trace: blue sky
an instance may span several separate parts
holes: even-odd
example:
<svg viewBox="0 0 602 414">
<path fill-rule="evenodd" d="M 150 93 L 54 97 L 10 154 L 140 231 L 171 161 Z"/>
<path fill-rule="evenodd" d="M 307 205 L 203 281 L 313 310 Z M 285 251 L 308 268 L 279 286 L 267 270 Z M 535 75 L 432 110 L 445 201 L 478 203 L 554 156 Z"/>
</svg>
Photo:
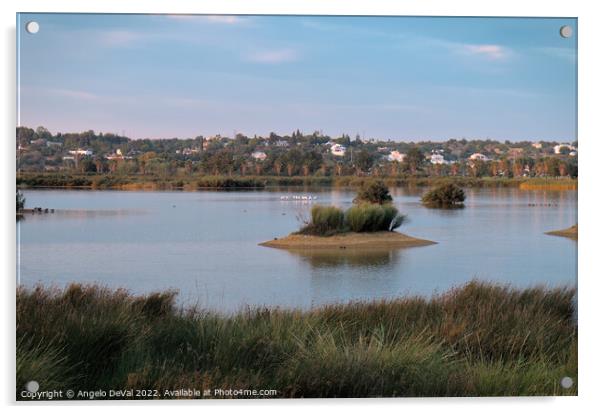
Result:
<svg viewBox="0 0 602 414">
<path fill-rule="evenodd" d="M 19 27 L 20 61 L 19 69 L 20 124 L 32 127 L 43 125 L 53 132 L 88 131 L 123 133 L 133 138 L 179 138 L 214 135 L 288 133 L 298 129 L 308 133 L 318 130 L 335 137 L 343 133 L 384 139 L 405 140 L 476 138 L 573 141 L 576 137 L 576 39 L 560 37 L 559 28 L 567 23 L 576 31 L 576 19 L 379 17 L 115 15 L 47 14 L 20 14 Z M 25 32 L 25 23 L 34 20 L 40 24 L 40 31 L 34 35 Z"/>
</svg>

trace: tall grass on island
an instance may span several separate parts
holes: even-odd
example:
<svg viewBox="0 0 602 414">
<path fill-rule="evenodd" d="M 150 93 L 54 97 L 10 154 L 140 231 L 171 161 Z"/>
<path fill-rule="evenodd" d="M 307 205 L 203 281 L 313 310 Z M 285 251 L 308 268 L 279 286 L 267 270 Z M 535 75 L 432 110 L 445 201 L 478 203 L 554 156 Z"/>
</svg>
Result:
<svg viewBox="0 0 602 414">
<path fill-rule="evenodd" d="M 22 391 L 28 381 L 35 379 L 40 385 L 39 391 L 72 389 L 77 394 L 78 390 L 137 389 L 159 390 L 155 398 L 171 398 L 166 389 L 236 389 L 277 390 L 277 397 L 347 397 L 575 395 L 577 391 L 577 328 L 574 322 L 574 288 L 536 288 L 521 289 L 473 281 L 465 285 L 429 299 L 418 297 L 329 305 L 307 311 L 263 308 L 246 309 L 229 316 L 205 310 L 177 308 L 174 291 L 135 296 L 123 290 L 74 284 L 62 289 L 39 288 L 18 288 L 16 299 L 17 333 L 17 399 L 24 399 Z M 576 382 L 569 390 L 562 388 L 559 381 L 568 375 Z"/>
<path fill-rule="evenodd" d="M 351 232 L 359 233 L 389 231 L 393 231 L 401 225 L 405 219 L 392 204 L 392 198 L 386 185 L 380 180 L 362 185 L 353 201 L 355 205 L 344 212 L 339 208 L 332 206 L 314 205 L 311 210 L 311 221 L 305 224 L 296 234 L 321 236 L 329 236 Z"/>
<path fill-rule="evenodd" d="M 311 210 L 311 221 L 302 226 L 295 234 L 319 236 L 325 237 L 352 232 L 361 233 L 366 233 L 388 231 L 392 231 L 401 226 L 405 219 L 404 215 L 399 214 L 398 210 L 393 206 L 389 204 L 385 205 L 378 205 L 363 203 L 350 208 L 345 212 L 339 208 L 332 206 L 314 205 Z"/>
</svg>

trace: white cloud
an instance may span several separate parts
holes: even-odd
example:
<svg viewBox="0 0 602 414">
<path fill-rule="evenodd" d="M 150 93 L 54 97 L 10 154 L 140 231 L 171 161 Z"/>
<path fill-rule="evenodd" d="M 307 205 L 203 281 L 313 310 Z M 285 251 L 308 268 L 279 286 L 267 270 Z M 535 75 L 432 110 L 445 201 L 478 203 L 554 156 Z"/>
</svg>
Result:
<svg viewBox="0 0 602 414">
<path fill-rule="evenodd" d="M 493 44 L 465 44 L 461 46 L 461 51 L 466 54 L 480 56 L 482 56 L 490 60 L 502 60 L 508 58 L 510 55 L 510 50 L 502 46 Z"/>
<path fill-rule="evenodd" d="M 272 50 L 256 51 L 247 55 L 246 57 L 249 61 L 258 63 L 271 64 L 275 64 L 289 62 L 298 60 L 299 56 L 295 50 L 288 48 L 283 49 L 276 49 Z"/>
<path fill-rule="evenodd" d="M 99 99 L 97 95 L 84 91 L 79 90 L 61 89 L 52 88 L 47 90 L 50 94 L 57 95 L 80 100 L 94 100 Z"/>
<path fill-rule="evenodd" d="M 208 16 L 205 16 L 208 21 L 216 23 L 231 24 L 237 24 L 242 22 L 243 20 L 241 17 L 232 15 L 212 15 Z"/>
<path fill-rule="evenodd" d="M 146 36 L 142 33 L 125 30 L 112 30 L 100 33 L 100 40 L 104 45 L 111 46 L 125 46 L 130 45 L 144 38 Z"/>
</svg>

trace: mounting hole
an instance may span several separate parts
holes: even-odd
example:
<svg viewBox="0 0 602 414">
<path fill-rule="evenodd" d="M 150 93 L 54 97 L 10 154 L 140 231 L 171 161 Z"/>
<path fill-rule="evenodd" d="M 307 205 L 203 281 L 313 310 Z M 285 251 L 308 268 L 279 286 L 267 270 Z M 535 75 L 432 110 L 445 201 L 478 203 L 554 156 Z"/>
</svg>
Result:
<svg viewBox="0 0 602 414">
<path fill-rule="evenodd" d="M 40 27 L 38 23 L 35 21 L 31 21 L 26 24 L 26 31 L 31 34 L 35 34 L 39 31 Z"/>
<path fill-rule="evenodd" d="M 561 37 L 565 38 L 569 38 L 572 36 L 573 32 L 573 31 L 572 27 L 568 25 L 565 25 L 560 28 L 560 33 Z"/>
<path fill-rule="evenodd" d="M 34 393 L 38 391 L 40 387 L 39 388 L 39 383 L 36 381 L 31 381 L 27 382 L 25 387 L 28 392 Z"/>
<path fill-rule="evenodd" d="M 567 376 L 568 377 L 563 377 L 560 382 L 561 386 L 566 389 L 571 388 L 573 385 L 573 380 L 572 378 Z"/>
</svg>

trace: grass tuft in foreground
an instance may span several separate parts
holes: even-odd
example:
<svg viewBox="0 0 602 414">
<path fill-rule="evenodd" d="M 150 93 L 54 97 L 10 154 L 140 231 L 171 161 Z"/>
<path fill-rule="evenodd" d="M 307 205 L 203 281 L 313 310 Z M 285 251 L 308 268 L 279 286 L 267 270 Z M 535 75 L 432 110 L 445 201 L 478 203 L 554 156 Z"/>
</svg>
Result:
<svg viewBox="0 0 602 414">
<path fill-rule="evenodd" d="M 63 290 L 45 288 L 17 289 L 17 399 L 28 380 L 34 379 L 40 383 L 40 391 L 55 389 L 89 390 L 139 388 L 165 390 L 184 388 L 211 389 L 276 389 L 279 397 L 461 396 L 526 395 L 576 395 L 577 384 L 566 391 L 559 382 L 565 375 L 577 380 L 577 329 L 573 319 L 574 288 L 548 288 L 517 289 L 474 281 L 431 299 L 412 297 L 393 300 L 330 305 L 308 311 L 276 309 L 250 309 L 228 316 L 206 311 L 178 309 L 174 303 L 174 291 L 135 297 L 123 290 L 111 290 L 97 286 L 71 285 Z"/>
</svg>

